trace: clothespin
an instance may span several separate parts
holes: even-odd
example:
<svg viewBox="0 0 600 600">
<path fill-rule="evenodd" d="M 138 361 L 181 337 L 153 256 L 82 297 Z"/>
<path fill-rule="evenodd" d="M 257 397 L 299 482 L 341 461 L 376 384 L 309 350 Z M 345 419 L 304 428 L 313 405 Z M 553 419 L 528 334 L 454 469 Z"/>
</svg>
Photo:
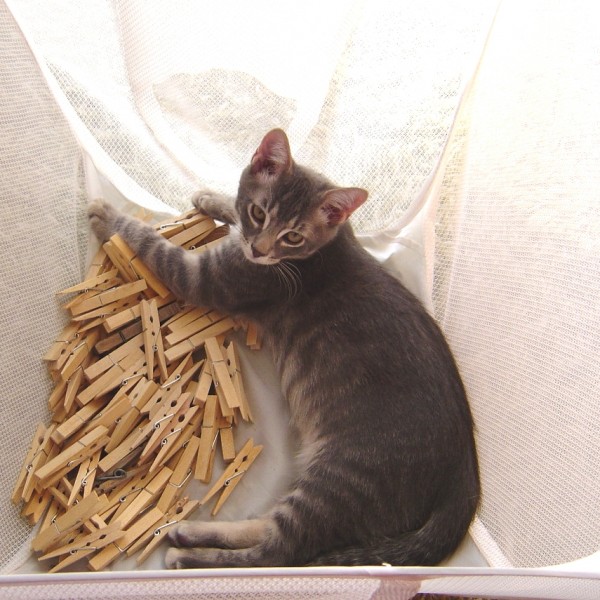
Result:
<svg viewBox="0 0 600 600">
<path fill-rule="evenodd" d="M 155 301 L 142 300 L 141 305 L 141 318 L 145 352 L 147 367 L 148 379 L 153 379 L 154 369 L 154 358 L 156 357 L 161 375 L 161 381 L 165 381 L 168 376 L 166 362 L 164 355 L 164 351 L 157 305 Z"/>
<path fill-rule="evenodd" d="M 158 445 L 162 443 L 171 428 L 171 423 L 177 423 L 180 414 L 185 419 L 185 412 L 190 410 L 191 403 L 192 399 L 191 395 L 186 393 L 170 401 L 171 395 L 167 397 L 160 410 L 153 415 L 150 415 L 150 421 L 144 430 L 141 435 L 145 437 L 150 433 L 150 437 L 144 448 L 140 457 L 140 461 L 144 462 L 148 455 L 154 451 Z"/>
<path fill-rule="evenodd" d="M 129 433 L 122 441 L 105 456 L 101 460 L 99 463 L 99 467 L 102 472 L 107 472 L 115 468 L 120 465 L 129 461 L 131 455 L 141 451 L 137 448 L 143 441 L 143 439 L 136 443 L 139 438 L 141 428 L 136 428 Z"/>
<path fill-rule="evenodd" d="M 51 486 L 63 476 L 97 451 L 105 445 L 109 439 L 106 427 L 99 426 L 61 452 L 54 458 L 35 471 L 35 476 L 43 486 Z"/>
<path fill-rule="evenodd" d="M 140 513 L 143 510 L 152 503 L 157 501 L 157 498 L 164 488 L 172 475 L 173 471 L 167 467 L 164 467 L 152 476 L 148 474 L 141 475 L 138 479 L 131 482 L 129 487 L 134 489 L 126 494 L 121 494 L 118 500 L 120 505 L 115 513 L 113 518 L 118 518 L 126 528 Z M 112 503 L 112 493 L 110 497 Z"/>
<path fill-rule="evenodd" d="M 217 397 L 213 395 L 208 397 L 204 409 L 204 414 L 198 451 L 198 456 L 196 464 L 195 478 L 205 483 L 209 482 L 212 476 L 212 469 L 214 461 L 216 443 L 218 435 L 218 429 L 219 405 Z"/>
<path fill-rule="evenodd" d="M 226 317 L 221 320 L 211 325 L 205 329 L 195 334 L 183 341 L 169 348 L 164 352 L 169 365 L 186 354 L 195 350 L 204 344 L 207 339 L 221 335 L 233 329 L 234 323 L 230 317 Z"/>
<path fill-rule="evenodd" d="M 40 443 L 35 446 L 35 450 L 31 459 L 26 466 L 27 473 L 23 487 L 22 497 L 25 502 L 28 502 L 38 481 L 36 477 L 37 470 L 54 457 L 59 452 L 52 440 L 52 436 L 55 430 L 56 426 L 52 423 L 45 431 L 42 438 L 33 438 Z"/>
<path fill-rule="evenodd" d="M 139 293 L 116 301 L 82 314 L 71 317 L 74 322 L 85 322 L 79 331 L 83 331 L 100 326 L 110 317 L 121 312 L 138 306 L 144 296 Z"/>
<path fill-rule="evenodd" d="M 249 320 L 247 328 L 247 333 L 246 342 L 247 346 L 254 350 L 260 350 L 261 346 L 260 333 L 257 325 L 253 322 Z"/>
<path fill-rule="evenodd" d="M 141 332 L 123 344 L 107 355 L 97 361 L 84 370 L 84 374 L 89 381 L 93 381 L 106 372 L 112 367 L 117 364 L 132 353 L 143 346 L 143 336 Z"/>
<path fill-rule="evenodd" d="M 170 346 L 177 344 L 197 333 L 202 331 L 223 319 L 224 315 L 216 311 L 199 308 L 177 321 L 169 328 L 171 332 L 165 338 L 166 343 Z M 188 317 L 198 315 L 198 316 L 190 320 Z"/>
<path fill-rule="evenodd" d="M 108 404 L 102 408 L 101 412 L 95 415 L 84 427 L 84 432 L 87 432 L 96 426 L 101 425 L 105 426 L 112 440 L 112 433 L 121 418 L 131 407 L 130 401 L 127 395 L 120 389 Z"/>
<path fill-rule="evenodd" d="M 262 450 L 263 446 L 261 445 L 254 446 L 252 438 L 250 438 L 231 464 L 226 468 L 224 472 L 214 485 L 200 502 L 203 505 L 214 496 L 217 492 L 223 488 L 223 490 L 211 514 L 215 516 L 229 496 L 238 484 L 241 478 L 255 460 Z"/>
<path fill-rule="evenodd" d="M 39 492 L 35 491 L 29 500 L 27 501 L 22 510 L 21 515 L 27 519 L 32 526 L 38 523 L 48 507 L 52 502 L 53 497 L 49 490 L 46 489 Z"/>
<path fill-rule="evenodd" d="M 85 498 L 91 493 L 94 487 L 98 464 L 100 459 L 101 452 L 98 451 L 80 465 L 77 476 L 76 476 L 68 502 L 69 506 L 73 505 L 78 495 L 80 495 Z"/>
<path fill-rule="evenodd" d="M 195 391 L 194 392 L 194 404 L 199 405 L 204 405 L 209 394 L 213 383 L 213 378 L 210 360 L 206 360 L 202 366 Z"/>
<path fill-rule="evenodd" d="M 144 413 L 149 413 L 151 420 L 154 415 L 160 409 L 165 398 L 178 395 L 181 393 L 184 380 L 188 380 L 193 375 L 193 371 L 184 377 L 183 373 L 192 365 L 192 355 L 190 352 L 177 366 L 169 375 L 167 379 L 155 392 L 145 405 L 140 409 Z"/>
<path fill-rule="evenodd" d="M 140 319 L 127 326 L 124 327 L 96 343 L 95 348 L 96 352 L 101 355 L 112 351 L 122 344 L 142 332 L 142 323 Z M 178 302 L 171 302 L 164 306 L 161 306 L 158 310 L 158 315 L 160 323 L 166 321 L 180 310 Z M 159 303 L 156 297 L 152 299 L 158 308 Z M 107 320 L 102 321 L 105 324 Z"/>
<path fill-rule="evenodd" d="M 226 359 L 220 345 L 215 338 L 210 338 L 205 341 L 205 348 L 207 356 L 211 362 L 211 367 L 216 390 L 220 402 L 222 414 L 229 417 L 234 415 L 234 408 L 240 408 L 240 402 L 230 377 Z"/>
<path fill-rule="evenodd" d="M 83 282 L 57 292 L 57 295 L 63 295 L 91 290 L 102 284 L 106 283 L 118 276 L 118 269 L 112 269 L 84 280 Z"/>
<path fill-rule="evenodd" d="M 75 345 L 78 338 L 78 330 L 80 325 L 77 323 L 70 322 L 63 330 L 57 339 L 53 343 L 47 352 L 43 355 L 43 360 L 49 362 L 53 363 L 59 359 L 61 355 L 67 352 L 67 347 L 71 344 Z"/>
<path fill-rule="evenodd" d="M 125 533 L 121 528 L 119 522 L 115 522 L 95 529 L 89 533 L 83 533 L 76 537 L 72 542 L 58 548 L 38 558 L 41 560 L 46 560 L 66 556 L 59 563 L 49 570 L 51 574 L 62 570 L 92 553 L 101 549 L 123 537 Z"/>
<path fill-rule="evenodd" d="M 189 252 L 200 254 L 208 251 L 216 247 L 222 243 L 222 237 L 228 236 L 228 230 L 227 225 L 223 227 L 219 227 L 213 231 L 210 235 L 205 238 L 205 243 L 195 248 L 190 248 Z"/>
<path fill-rule="evenodd" d="M 138 304 L 109 316 L 104 320 L 103 325 L 107 333 L 111 333 L 140 318 L 141 316 L 141 308 Z M 158 308 L 171 304 L 176 301 L 173 294 L 164 297 L 158 296 L 156 300 Z"/>
<path fill-rule="evenodd" d="M 135 386 L 127 396 L 130 407 L 117 424 L 105 449 L 108 454 L 113 451 L 129 434 L 140 420 L 142 408 L 158 389 L 158 385 L 153 381 L 142 378 Z"/>
<path fill-rule="evenodd" d="M 101 309 L 119 300 L 138 294 L 147 289 L 146 281 L 142 279 L 131 283 L 125 283 L 113 289 L 99 293 L 84 301 L 79 303 L 71 308 L 71 312 L 74 317 L 88 313 L 97 309 Z"/>
<path fill-rule="evenodd" d="M 210 217 L 206 217 L 190 227 L 187 227 L 182 231 L 170 237 L 170 242 L 175 245 L 183 247 L 187 249 L 194 247 L 216 229 L 216 224 Z"/>
<path fill-rule="evenodd" d="M 183 328 L 193 321 L 200 318 L 211 311 L 209 308 L 193 306 L 188 305 L 181 308 L 181 310 L 164 323 L 163 327 L 168 333 L 172 333 Z"/>
<path fill-rule="evenodd" d="M 82 385 L 84 378 L 84 369 L 90 364 L 90 356 L 88 355 L 66 382 L 66 388 L 63 401 L 63 406 L 67 414 L 70 413 L 75 401 L 77 395 Z"/>
<path fill-rule="evenodd" d="M 84 279 L 89 279 L 106 271 L 110 269 L 110 262 L 106 253 L 102 247 L 100 247 L 93 258 Z"/>
<path fill-rule="evenodd" d="M 172 468 L 176 465 L 183 450 L 186 448 L 189 441 L 192 437 L 199 433 L 204 412 L 203 407 L 198 407 L 198 409 L 189 421 L 183 428 L 182 432 L 178 436 L 175 443 L 171 444 L 162 458 L 161 457 L 162 463 Z M 172 465 L 170 461 L 174 461 Z"/>
<path fill-rule="evenodd" d="M 96 397 L 104 395 L 120 386 L 125 386 L 129 383 L 131 385 L 145 375 L 145 357 L 143 353 L 139 348 L 135 348 L 119 362 L 102 375 L 96 379 L 78 394 L 77 398 L 80 404 L 86 404 Z"/>
<path fill-rule="evenodd" d="M 148 285 L 159 297 L 164 298 L 170 295 L 170 291 L 146 265 L 142 260 L 138 258 L 128 244 L 117 234 L 116 234 L 109 239 L 116 251 L 114 255 L 118 253 L 123 260 L 119 263 L 127 262 L 134 274 L 136 279 L 141 278 L 146 281 Z"/>
<path fill-rule="evenodd" d="M 118 539 L 111 542 L 105 546 L 100 552 L 90 559 L 89 566 L 92 570 L 96 571 L 103 570 L 124 552 L 133 543 L 150 528 L 154 526 L 164 515 L 159 509 L 155 507 L 140 517 L 136 522 L 126 529 Z M 125 526 L 119 521 L 122 527 Z"/>
<path fill-rule="evenodd" d="M 161 440 L 158 452 L 149 469 L 150 473 L 154 472 L 160 465 L 164 464 L 165 460 L 171 449 L 175 447 L 179 442 L 185 427 L 199 410 L 199 406 L 191 406 L 186 403 L 178 412 L 168 428 L 164 432 L 163 436 Z M 189 402 L 191 405 L 191 396 Z"/>
<path fill-rule="evenodd" d="M 164 512 L 168 512 L 169 507 L 178 499 L 187 484 L 192 479 L 194 462 L 197 458 L 200 437 L 192 436 L 184 449 L 162 494 L 156 505 Z"/>
<path fill-rule="evenodd" d="M 97 295 L 108 290 L 113 289 L 123 284 L 125 282 L 120 277 L 116 277 L 98 285 L 93 289 L 87 290 L 80 293 L 69 300 L 63 303 L 62 308 L 65 310 L 72 311 L 75 306 L 87 301 Z"/>
<path fill-rule="evenodd" d="M 219 433 L 222 455 L 224 462 L 229 463 L 234 460 L 236 456 L 233 432 L 233 419 L 230 417 L 226 417 L 222 416 L 219 420 Z"/>
<path fill-rule="evenodd" d="M 99 496 L 93 491 L 88 497 L 83 499 L 69 510 L 62 515 L 55 518 L 49 526 L 39 532 L 32 542 L 32 549 L 35 551 L 45 551 L 92 516 L 101 512 L 107 501 L 106 496 Z"/>
<path fill-rule="evenodd" d="M 131 264 L 122 255 L 119 250 L 115 245 L 113 239 L 109 239 L 103 244 L 103 248 L 109 257 L 112 263 L 118 270 L 120 277 L 122 277 L 125 282 L 133 282 L 140 279 L 140 278 Z"/>
<path fill-rule="evenodd" d="M 28 474 L 35 468 L 32 463 L 37 451 L 41 447 L 44 442 L 46 427 L 42 424 L 38 424 L 24 462 L 17 478 L 16 483 L 11 496 L 11 500 L 16 506 L 24 497 L 24 489 Z"/>
<path fill-rule="evenodd" d="M 55 443 L 60 445 L 68 438 L 80 429 L 91 422 L 94 415 L 104 407 L 105 403 L 104 398 L 95 398 L 94 400 L 85 405 L 79 410 L 55 429 L 52 435 L 52 439 Z"/>
<path fill-rule="evenodd" d="M 235 389 L 237 397 L 240 401 L 240 411 L 242 418 L 246 421 L 253 422 L 253 418 L 243 383 L 242 375 L 241 371 L 239 358 L 236 345 L 234 341 L 231 341 L 226 349 L 226 354 L 228 361 L 228 366 L 229 374 Z"/>
<path fill-rule="evenodd" d="M 185 498 L 179 502 L 152 527 L 137 543 L 130 547 L 128 554 L 130 556 L 137 552 L 143 544 L 150 538 L 150 540 L 138 558 L 137 563 L 139 566 L 145 560 L 165 538 L 165 534 L 169 528 L 183 520 L 188 518 L 199 506 L 198 500 L 189 500 Z"/>
</svg>

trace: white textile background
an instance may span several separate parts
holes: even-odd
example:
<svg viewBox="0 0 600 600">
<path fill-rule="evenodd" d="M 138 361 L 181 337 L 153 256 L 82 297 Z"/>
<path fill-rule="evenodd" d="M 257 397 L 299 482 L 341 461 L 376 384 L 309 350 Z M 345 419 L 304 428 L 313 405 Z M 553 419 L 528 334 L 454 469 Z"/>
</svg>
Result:
<svg viewBox="0 0 600 600">
<path fill-rule="evenodd" d="M 85 212 L 86 190 L 165 212 L 187 209 L 191 192 L 202 185 L 234 193 L 237 178 L 264 132 L 275 125 L 287 129 L 296 158 L 328 174 L 335 182 L 369 188 L 371 198 L 354 220 L 366 246 L 423 298 L 445 330 L 464 376 L 476 421 L 484 495 L 472 536 L 490 565 L 497 567 L 541 567 L 583 559 L 600 549 L 600 409 L 599 202 L 600 116 L 600 48 L 596 28 L 600 11 L 593 2 L 488 1 L 433 2 L 197 2 L 9 0 L 0 3 L 0 164 L 2 297 L 0 374 L 4 389 L 1 447 L 0 496 L 6 531 L 0 538 L 0 570 L 10 574 L 28 554 L 28 529 L 8 500 L 36 423 L 47 418 L 45 402 L 49 387 L 40 357 L 63 324 L 53 293 L 78 281 L 84 271 L 88 240 Z M 289 477 L 285 416 L 264 355 L 246 363 L 259 415 L 256 434 L 267 446 L 263 465 L 245 491 L 256 503 L 234 502 L 229 517 L 265 507 Z M 568 598 L 563 586 L 544 583 L 549 597 Z M 577 598 L 596 597 L 592 577 Z M 599 562 L 591 559 L 580 568 L 600 572 Z M 534 582 L 523 597 L 541 597 Z M 431 580 L 422 588 L 440 591 Z"/>
</svg>

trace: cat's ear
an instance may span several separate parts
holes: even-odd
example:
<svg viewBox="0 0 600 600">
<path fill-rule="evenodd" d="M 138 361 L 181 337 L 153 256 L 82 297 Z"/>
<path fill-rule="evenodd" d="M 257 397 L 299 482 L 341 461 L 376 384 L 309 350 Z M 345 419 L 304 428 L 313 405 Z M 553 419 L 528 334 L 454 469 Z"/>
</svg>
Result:
<svg viewBox="0 0 600 600">
<path fill-rule="evenodd" d="M 341 225 L 350 217 L 352 213 L 366 201 L 368 194 L 366 190 L 359 188 L 335 188 L 324 193 L 320 209 L 321 213 L 326 219 L 328 225 L 333 226 Z"/>
<path fill-rule="evenodd" d="M 265 135 L 254 155 L 251 161 L 251 171 L 252 175 L 260 175 L 270 178 L 277 177 L 282 173 L 290 170 L 292 165 L 292 158 L 288 139 L 284 131 L 280 129 L 274 129 Z"/>
</svg>

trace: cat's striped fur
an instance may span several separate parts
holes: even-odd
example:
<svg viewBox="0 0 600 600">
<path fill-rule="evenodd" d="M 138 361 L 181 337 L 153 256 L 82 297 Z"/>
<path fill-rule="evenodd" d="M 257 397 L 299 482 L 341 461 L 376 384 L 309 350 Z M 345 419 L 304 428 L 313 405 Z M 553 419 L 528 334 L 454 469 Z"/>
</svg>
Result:
<svg viewBox="0 0 600 600">
<path fill-rule="evenodd" d="M 438 563 L 458 546 L 469 526 L 479 500 L 479 479 L 471 416 L 457 368 L 442 333 L 418 301 L 359 246 L 347 218 L 368 196 L 358 188 L 337 188 L 325 178 L 293 162 L 285 133 L 277 129 L 266 135 L 248 167 L 242 172 L 237 199 L 232 202 L 210 193 L 196 195 L 195 204 L 206 213 L 232 224 L 232 233 L 221 246 L 204 254 L 191 254 L 170 244 L 147 225 L 121 214 L 108 204 L 95 201 L 90 208 L 90 220 L 100 240 L 117 231 L 176 294 L 187 301 L 257 321 L 272 352 L 302 445 L 304 467 L 288 494 L 260 519 L 238 522 L 183 522 L 171 532 L 167 563 L 169 567 L 188 567 L 392 564 L 397 565 L 429 565 Z"/>
</svg>

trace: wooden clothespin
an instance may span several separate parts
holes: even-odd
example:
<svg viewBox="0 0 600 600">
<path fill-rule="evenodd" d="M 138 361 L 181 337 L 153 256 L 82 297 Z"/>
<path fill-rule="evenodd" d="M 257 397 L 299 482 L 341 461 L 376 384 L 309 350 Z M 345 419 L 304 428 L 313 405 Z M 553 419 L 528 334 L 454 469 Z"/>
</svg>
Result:
<svg viewBox="0 0 600 600">
<path fill-rule="evenodd" d="M 80 283 L 57 292 L 57 295 L 65 295 L 73 293 L 77 293 L 95 289 L 99 285 L 106 283 L 117 277 L 118 273 L 118 269 L 112 269 L 87 279 Z"/>
<path fill-rule="evenodd" d="M 240 412 L 243 420 L 253 422 L 253 417 L 245 390 L 242 377 L 240 362 L 235 342 L 231 341 L 226 349 L 226 354 L 228 361 L 228 366 L 229 374 L 235 389 L 238 398 L 240 402 Z"/>
<path fill-rule="evenodd" d="M 195 334 L 183 341 L 168 348 L 165 352 L 166 359 L 168 364 L 172 363 L 188 353 L 193 351 L 202 346 L 207 339 L 224 334 L 233 329 L 234 323 L 230 317 L 226 317 L 221 320 L 211 325 L 205 329 Z"/>
<path fill-rule="evenodd" d="M 56 428 L 56 424 L 51 424 L 45 431 L 42 438 L 35 438 L 39 443 L 35 448 L 33 456 L 26 466 L 27 473 L 23 487 L 22 497 L 25 502 L 29 501 L 34 490 L 38 482 L 37 476 L 37 470 L 44 465 L 58 453 L 58 449 L 52 440 L 52 436 Z"/>
<path fill-rule="evenodd" d="M 159 279 L 145 264 L 142 260 L 137 257 L 133 251 L 119 235 L 115 234 L 110 240 L 114 248 L 118 253 L 122 259 L 121 263 L 127 263 L 137 278 L 141 278 L 146 281 L 148 285 L 159 297 L 164 298 L 170 295 L 170 291 Z"/>
<path fill-rule="evenodd" d="M 89 560 L 89 566 L 92 570 L 97 571 L 104 569 L 123 553 L 127 550 L 128 547 L 164 516 L 158 508 L 154 507 L 143 515 L 134 523 L 125 529 L 125 530 L 119 538 L 106 545 L 101 551 Z M 119 521 L 123 528 L 123 524 Z"/>
<path fill-rule="evenodd" d="M 125 533 L 121 528 L 119 522 L 116 522 L 96 528 L 91 533 L 83 533 L 77 536 L 72 542 L 58 548 L 40 557 L 39 560 L 47 560 L 64 556 L 64 558 L 48 572 L 54 573 L 58 572 L 96 551 L 100 550 L 113 542 L 117 542 Z"/>
<path fill-rule="evenodd" d="M 226 357 L 219 342 L 214 338 L 210 338 L 205 341 L 205 348 L 207 356 L 211 362 L 211 368 L 216 391 L 219 399 L 223 416 L 232 417 L 234 414 L 234 409 L 240 407 L 240 401 L 230 377 Z"/>
<path fill-rule="evenodd" d="M 104 308 L 116 301 L 132 296 L 134 296 L 147 289 L 146 281 L 142 279 L 131 283 L 125 283 L 113 289 L 102 292 L 93 296 L 82 302 L 77 303 L 75 306 L 71 307 L 71 312 L 74 317 L 82 315 L 98 309 Z"/>
<path fill-rule="evenodd" d="M 218 419 L 220 415 L 218 399 L 213 395 L 208 397 L 204 409 L 204 415 L 201 429 L 201 433 L 195 472 L 195 478 L 207 484 L 211 480 L 215 454 L 215 449 L 218 436 Z"/>
<path fill-rule="evenodd" d="M 213 232 L 216 228 L 216 224 L 210 217 L 206 217 L 193 225 L 170 237 L 170 240 L 174 245 L 181 246 L 188 249 L 197 245 L 205 238 Z"/>
<path fill-rule="evenodd" d="M 68 349 L 69 345 L 76 345 L 78 338 L 78 332 L 80 325 L 77 323 L 70 322 L 63 330 L 57 339 L 53 343 L 47 352 L 43 355 L 43 360 L 52 363 L 56 362 L 64 353 L 68 354 Z"/>
<path fill-rule="evenodd" d="M 132 324 L 125 326 L 96 343 L 95 348 L 96 352 L 101 355 L 108 353 L 114 350 L 123 343 L 129 340 L 142 332 L 142 324 L 141 320 L 135 320 Z M 179 304 L 176 302 L 171 302 L 157 309 L 160 324 L 167 320 L 179 311 Z M 151 300 L 158 306 L 159 303 L 156 297 Z M 103 324 L 107 323 L 108 319 L 104 319 Z"/>
<path fill-rule="evenodd" d="M 130 323 L 135 321 L 141 317 L 141 309 L 139 304 L 126 309 L 105 318 L 103 322 L 103 327 L 107 333 L 112 333 Z M 171 294 L 163 298 L 159 295 L 156 299 L 157 305 L 159 309 L 176 301 L 174 295 Z"/>
<path fill-rule="evenodd" d="M 159 386 L 153 380 L 152 382 L 143 377 L 127 395 L 130 407 L 116 425 L 110 440 L 105 449 L 108 454 L 113 451 L 130 433 L 139 422 L 141 418 L 141 409 L 155 393 Z"/>
<path fill-rule="evenodd" d="M 203 406 L 205 403 L 213 384 L 213 378 L 210 360 L 206 360 L 202 366 L 198 379 L 198 383 L 194 392 L 194 404 Z"/>
<path fill-rule="evenodd" d="M 120 386 L 124 386 L 128 383 L 132 385 L 145 375 L 145 354 L 138 348 L 132 348 L 131 352 L 123 358 L 90 384 L 77 395 L 77 399 L 81 405 L 86 404 L 95 398 L 104 395 Z"/>
<path fill-rule="evenodd" d="M 238 484 L 242 476 L 243 476 L 262 450 L 263 446 L 261 445 L 254 446 L 252 438 L 250 438 L 231 464 L 225 470 L 221 476 L 201 501 L 200 504 L 203 505 L 222 489 L 222 492 L 216 504 L 211 513 L 214 516 L 218 513 L 224 503 Z"/>
<path fill-rule="evenodd" d="M 180 441 L 184 430 L 187 424 L 192 420 L 200 408 L 197 406 L 191 406 L 186 403 L 178 412 L 168 428 L 164 430 L 164 434 L 158 447 L 158 451 L 149 469 L 150 473 L 154 472 L 158 467 L 164 463 L 172 448 L 175 448 Z M 191 397 L 189 402 L 191 403 Z"/>
<path fill-rule="evenodd" d="M 192 416 L 188 423 L 184 425 L 182 432 L 178 436 L 174 443 L 170 444 L 165 453 L 158 452 L 161 456 L 160 461 L 168 466 L 172 468 L 177 464 L 180 454 L 186 447 L 191 437 L 199 434 L 204 413 L 203 407 L 198 407 L 198 409 Z M 174 462 L 171 464 L 172 459 Z M 158 460 L 158 455 L 156 461 Z"/>
<path fill-rule="evenodd" d="M 194 463 L 197 457 L 200 438 L 196 436 L 192 436 L 183 450 L 176 465 L 173 469 L 173 473 L 162 494 L 158 501 L 157 505 L 165 514 L 181 495 L 187 484 L 192 478 Z"/>
<path fill-rule="evenodd" d="M 146 559 L 165 538 L 165 534 L 172 526 L 189 517 L 199 506 L 198 500 L 190 500 L 185 498 L 175 504 L 176 505 L 158 521 L 153 526 L 139 541 L 141 542 L 133 545 L 127 555 L 132 555 L 140 549 L 144 542 L 147 544 L 137 560 L 138 565 L 142 564 Z"/>
<path fill-rule="evenodd" d="M 170 346 L 177 344 L 197 333 L 202 331 L 223 319 L 224 315 L 216 311 L 199 308 L 191 312 L 187 315 L 177 321 L 169 328 L 171 332 L 165 338 L 166 343 Z M 190 319 L 189 316 L 193 316 L 196 318 Z"/>
<path fill-rule="evenodd" d="M 35 471 L 35 476 L 39 481 L 42 486 L 48 487 L 52 485 L 72 469 L 76 467 L 105 445 L 109 439 L 107 427 L 99 426 L 61 452 L 54 458 L 46 463 Z"/>
<path fill-rule="evenodd" d="M 44 442 L 46 430 L 46 427 L 42 424 L 38 424 L 24 462 L 17 478 L 16 483 L 11 496 L 11 500 L 16 506 L 24 497 L 25 484 L 28 476 L 35 468 L 33 464 L 34 457 L 37 456 L 38 450 Z"/>
<path fill-rule="evenodd" d="M 171 400 L 172 396 L 167 396 L 166 401 L 162 404 L 161 409 L 151 415 L 149 424 L 141 435 L 146 437 L 149 433 L 150 437 L 144 448 L 140 457 L 140 462 L 145 462 L 145 460 L 156 448 L 160 444 L 166 439 L 165 436 L 172 432 L 171 429 L 175 429 L 180 415 L 184 420 L 186 411 L 190 412 L 192 396 L 186 392 Z M 171 427 L 171 423 L 175 423 L 175 427 Z"/>
<path fill-rule="evenodd" d="M 94 363 L 84 370 L 85 377 L 90 381 L 93 381 L 105 373 L 129 355 L 142 348 L 143 344 L 143 337 L 141 332 L 114 350 Z"/>
<path fill-rule="evenodd" d="M 61 423 L 55 430 L 52 435 L 52 440 L 57 444 L 62 444 L 66 439 L 91 422 L 94 415 L 104 407 L 105 403 L 104 398 L 95 398 L 94 400 L 85 405 L 66 420 Z"/>
<path fill-rule="evenodd" d="M 140 304 L 141 310 L 141 318 L 148 379 L 153 379 L 154 373 L 154 359 L 156 358 L 161 376 L 161 381 L 166 381 L 168 377 L 166 361 L 164 354 L 164 350 L 157 305 L 156 300 L 143 300 Z"/>
<path fill-rule="evenodd" d="M 91 518 L 95 514 L 102 512 L 103 508 L 107 501 L 106 496 L 99 496 L 93 491 L 88 497 L 83 499 L 76 505 L 62 515 L 53 519 L 52 523 L 44 529 L 39 532 L 32 542 L 32 550 L 39 551 L 45 552 L 64 537 L 83 523 Z"/>
</svg>

